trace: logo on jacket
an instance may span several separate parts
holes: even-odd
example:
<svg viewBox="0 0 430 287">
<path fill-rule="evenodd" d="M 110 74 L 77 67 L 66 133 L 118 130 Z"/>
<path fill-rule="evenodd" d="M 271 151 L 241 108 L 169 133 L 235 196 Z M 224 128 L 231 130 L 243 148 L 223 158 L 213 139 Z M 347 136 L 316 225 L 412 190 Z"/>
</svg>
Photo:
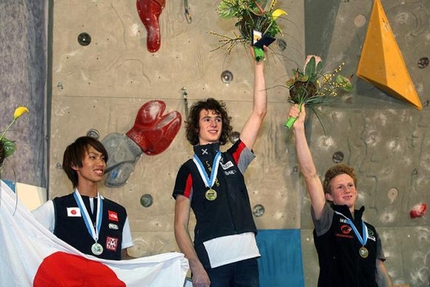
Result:
<svg viewBox="0 0 430 287">
<path fill-rule="evenodd" d="M 108 237 L 106 239 L 106 247 L 108 250 L 115 251 L 117 250 L 118 242 L 118 238 Z"/>
<path fill-rule="evenodd" d="M 116 212 L 109 210 L 108 211 L 108 218 L 110 221 L 114 221 L 118 222 L 119 218 L 118 219 L 118 214 Z"/>
<path fill-rule="evenodd" d="M 222 163 L 220 163 L 223 169 L 225 170 L 230 168 L 233 167 L 233 163 L 230 161 L 228 161 L 228 162 L 224 164 Z"/>
<path fill-rule="evenodd" d="M 368 229 L 368 239 L 374 241 L 376 241 L 376 237 L 373 231 L 374 230 Z"/>
<path fill-rule="evenodd" d="M 117 230 L 119 229 L 118 225 L 113 223 L 109 223 L 108 227 L 110 228 L 108 229 Z"/>
<path fill-rule="evenodd" d="M 234 175 L 236 172 L 236 170 L 231 170 L 229 171 L 224 171 L 225 175 L 228 175 L 226 176 L 230 175 Z"/>
<path fill-rule="evenodd" d="M 345 234 L 349 234 L 352 230 L 352 228 L 348 225 L 342 225 L 340 228 L 342 233 Z"/>
<path fill-rule="evenodd" d="M 353 237 L 353 235 L 349 233 L 351 233 L 352 229 L 349 225 L 345 224 L 344 224 L 340 226 L 340 232 L 336 232 L 335 235 L 337 237 L 347 238 L 352 239 Z"/>
</svg>

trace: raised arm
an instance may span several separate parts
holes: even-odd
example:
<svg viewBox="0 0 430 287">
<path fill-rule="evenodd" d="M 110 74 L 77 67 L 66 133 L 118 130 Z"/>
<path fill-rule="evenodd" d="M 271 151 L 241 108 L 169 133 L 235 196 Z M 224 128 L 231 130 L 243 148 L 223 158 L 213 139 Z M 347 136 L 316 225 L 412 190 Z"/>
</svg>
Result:
<svg viewBox="0 0 430 287">
<path fill-rule="evenodd" d="M 304 176 L 312 207 L 314 211 L 316 219 L 320 218 L 326 201 L 322 183 L 318 176 L 317 171 L 312 156 L 306 137 L 305 132 L 304 122 L 306 115 L 305 105 L 302 106 L 300 113 L 298 105 L 293 105 L 288 115 L 297 119 L 293 126 L 293 130 L 295 137 L 296 152 L 300 168 L 303 176 Z"/>
<path fill-rule="evenodd" d="M 210 280 L 206 271 L 198 258 L 191 239 L 189 232 L 188 226 L 190 210 L 190 199 L 182 195 L 178 195 L 176 199 L 175 213 L 174 230 L 176 240 L 179 247 L 181 251 L 185 256 L 188 259 L 192 274 L 192 281 L 194 287 L 210 287 Z"/>
<path fill-rule="evenodd" d="M 264 61 L 254 62 L 254 81 L 253 104 L 253 108 L 251 114 L 247 120 L 243 128 L 241 133 L 240 138 L 245 144 L 251 150 L 256 140 L 264 118 L 266 114 L 267 110 L 267 96 L 264 73 Z M 265 47 L 265 53 L 267 54 L 268 49 Z M 253 58 L 255 58 L 253 54 Z"/>
</svg>

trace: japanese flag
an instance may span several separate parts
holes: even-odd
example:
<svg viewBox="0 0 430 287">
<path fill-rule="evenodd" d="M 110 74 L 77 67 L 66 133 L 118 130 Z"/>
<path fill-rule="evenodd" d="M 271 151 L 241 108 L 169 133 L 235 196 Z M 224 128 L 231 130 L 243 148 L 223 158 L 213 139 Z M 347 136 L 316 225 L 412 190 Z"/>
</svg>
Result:
<svg viewBox="0 0 430 287">
<path fill-rule="evenodd" d="M 82 253 L 59 239 L 41 225 L 34 218 L 30 211 L 18 200 L 15 194 L 4 182 L 0 181 L 1 185 L 0 190 L 0 286 L 15 287 L 70 287 L 74 286 L 89 287 L 172 287 L 183 287 L 188 267 L 188 263 L 183 254 L 174 252 L 128 260 L 119 261 L 99 259 Z"/>
</svg>

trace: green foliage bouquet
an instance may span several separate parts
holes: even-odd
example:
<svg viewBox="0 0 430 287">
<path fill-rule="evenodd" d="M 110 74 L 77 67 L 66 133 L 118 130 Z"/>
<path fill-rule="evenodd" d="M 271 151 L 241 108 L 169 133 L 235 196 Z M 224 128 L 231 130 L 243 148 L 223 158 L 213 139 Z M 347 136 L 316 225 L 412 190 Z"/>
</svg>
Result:
<svg viewBox="0 0 430 287">
<path fill-rule="evenodd" d="M 10 129 L 17 120 L 20 117 L 25 113 L 30 111 L 26 108 L 27 107 L 21 106 L 17 108 L 16 109 L 14 113 L 14 117 L 12 121 L 0 135 L 0 166 L 4 163 L 4 159 L 13 154 L 16 149 L 15 141 L 10 140 L 5 137 L 6 132 Z"/>
<path fill-rule="evenodd" d="M 213 32 L 210 34 L 220 37 L 219 43 L 221 43 L 215 50 L 226 46 L 228 52 L 230 53 L 234 46 L 239 43 L 243 43 L 249 45 L 254 44 L 254 30 L 259 32 L 263 35 L 274 37 L 282 33 L 281 29 L 276 21 L 280 16 L 288 14 L 283 10 L 274 8 L 278 0 L 272 0 L 268 10 L 263 9 L 264 3 L 267 1 L 261 0 L 221 0 L 217 8 L 218 15 L 224 19 L 236 18 L 238 22 L 234 25 L 238 28 L 240 35 L 233 33 L 235 37 L 230 37 Z M 264 49 L 254 46 L 254 52 L 256 60 L 260 61 L 264 59 Z"/>
<path fill-rule="evenodd" d="M 294 76 L 287 80 L 286 85 L 289 90 L 289 96 L 288 101 L 292 104 L 298 104 L 300 109 L 303 103 L 304 104 L 312 109 L 313 107 L 330 103 L 338 94 L 337 90 L 343 90 L 347 92 L 351 92 L 353 88 L 349 78 L 346 77 L 339 74 L 345 63 L 340 64 L 332 73 L 323 73 L 323 63 L 320 57 L 313 55 L 308 55 L 305 63 L 304 70 L 300 71 L 298 68 L 292 71 Z M 291 117 L 290 117 L 285 124 L 288 129 L 292 127 L 296 119 Z"/>
</svg>

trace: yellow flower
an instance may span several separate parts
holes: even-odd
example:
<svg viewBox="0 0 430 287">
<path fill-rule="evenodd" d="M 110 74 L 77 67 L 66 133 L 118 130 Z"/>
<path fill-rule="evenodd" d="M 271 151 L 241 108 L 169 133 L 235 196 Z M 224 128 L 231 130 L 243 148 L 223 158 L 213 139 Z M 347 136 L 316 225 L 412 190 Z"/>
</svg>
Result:
<svg viewBox="0 0 430 287">
<path fill-rule="evenodd" d="M 29 112 L 29 110 L 24 106 L 20 106 L 17 108 L 16 109 L 14 113 L 14 117 L 15 121 L 17 119 L 23 114 L 27 112 Z"/>
<path fill-rule="evenodd" d="M 286 13 L 285 11 L 281 9 L 277 9 L 272 12 L 272 17 L 274 21 L 279 17 L 283 15 L 287 15 L 287 11 Z"/>
<path fill-rule="evenodd" d="M 15 111 L 14 114 L 14 118 L 4 131 L 0 134 L 0 140 L 3 140 L 6 133 L 13 125 L 20 116 L 25 113 L 30 111 L 25 107 L 23 106 L 19 106 Z"/>
</svg>

